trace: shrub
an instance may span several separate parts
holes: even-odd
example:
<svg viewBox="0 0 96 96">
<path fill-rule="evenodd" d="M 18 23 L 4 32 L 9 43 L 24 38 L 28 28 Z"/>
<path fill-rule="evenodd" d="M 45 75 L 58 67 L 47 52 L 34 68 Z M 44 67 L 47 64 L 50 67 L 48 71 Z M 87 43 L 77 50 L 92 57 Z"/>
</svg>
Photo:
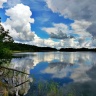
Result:
<svg viewBox="0 0 96 96">
<path fill-rule="evenodd" d="M 3 58 L 7 58 L 11 57 L 12 53 L 12 51 L 10 49 L 6 48 L 0 48 L 0 58 L 5 57 Z"/>
</svg>

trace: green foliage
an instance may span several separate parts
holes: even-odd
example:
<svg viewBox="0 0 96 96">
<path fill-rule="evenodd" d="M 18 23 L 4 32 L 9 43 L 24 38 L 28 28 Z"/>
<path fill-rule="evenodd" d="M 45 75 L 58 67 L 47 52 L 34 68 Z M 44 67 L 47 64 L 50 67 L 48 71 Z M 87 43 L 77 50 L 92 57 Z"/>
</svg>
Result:
<svg viewBox="0 0 96 96">
<path fill-rule="evenodd" d="M 31 87 L 30 90 L 29 90 L 27 95 L 24 96 L 78 96 L 77 94 L 80 94 L 78 93 L 76 94 L 76 89 L 75 88 L 70 86 L 70 87 L 65 86 L 61 86 L 60 84 L 53 81 L 45 82 L 47 81 L 41 81 L 35 82 L 33 81 L 30 87 Z M 83 96 L 84 95 L 79 95 L 79 96 Z"/>
<path fill-rule="evenodd" d="M 6 58 L 9 57 L 7 58 L 11 57 L 12 53 L 13 52 L 9 49 L 7 48 L 3 48 L 3 46 L 0 50 L 0 56 L 2 59 L 2 57 Z"/>
<path fill-rule="evenodd" d="M 10 49 L 8 48 L 10 47 L 5 44 L 6 42 L 13 43 L 14 42 L 13 39 L 9 34 L 9 30 L 5 31 L 4 27 L 0 24 L 0 58 L 4 57 L 5 58 L 9 57 L 8 58 L 10 57 L 12 53 Z"/>
<path fill-rule="evenodd" d="M 72 92 L 68 93 L 68 96 L 74 96 L 76 95 Z"/>
<path fill-rule="evenodd" d="M 51 96 L 56 96 L 56 95 L 58 92 L 58 84 L 54 82 L 51 82 L 49 85 L 49 90 L 48 94 L 49 92 L 48 96 L 50 96 L 50 94 L 54 94 Z"/>
<path fill-rule="evenodd" d="M 57 83 L 55 82 L 40 82 L 42 81 L 39 82 L 36 84 L 33 82 L 31 86 L 32 88 L 31 93 L 32 91 L 31 95 L 34 96 L 63 96 L 62 93 L 61 94 Z M 30 96 L 30 95 L 29 94 L 29 96 Z"/>
</svg>

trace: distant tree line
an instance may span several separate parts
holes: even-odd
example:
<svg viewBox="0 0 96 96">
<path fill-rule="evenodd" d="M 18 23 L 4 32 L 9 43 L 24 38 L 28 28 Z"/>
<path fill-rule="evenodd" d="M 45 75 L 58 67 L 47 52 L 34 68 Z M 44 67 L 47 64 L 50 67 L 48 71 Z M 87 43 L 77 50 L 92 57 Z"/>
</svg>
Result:
<svg viewBox="0 0 96 96">
<path fill-rule="evenodd" d="M 32 45 L 25 44 L 19 43 L 15 43 L 5 42 L 5 45 L 9 47 L 12 51 L 18 51 L 25 52 L 23 51 L 27 52 L 25 51 L 29 52 L 27 51 L 32 52 L 40 52 L 43 51 L 41 52 L 48 51 L 57 51 L 57 49 L 48 47 L 39 47 Z"/>
<path fill-rule="evenodd" d="M 63 51 L 70 52 L 83 51 L 96 51 L 96 48 L 92 49 L 86 48 L 62 48 L 58 51 Z"/>
</svg>

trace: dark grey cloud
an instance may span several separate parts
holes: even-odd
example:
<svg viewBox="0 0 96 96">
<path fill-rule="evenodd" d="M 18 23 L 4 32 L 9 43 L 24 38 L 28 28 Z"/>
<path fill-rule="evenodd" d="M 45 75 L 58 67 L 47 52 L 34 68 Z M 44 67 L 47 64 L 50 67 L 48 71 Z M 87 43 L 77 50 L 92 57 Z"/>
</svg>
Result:
<svg viewBox="0 0 96 96">
<path fill-rule="evenodd" d="M 91 0 L 91 3 L 90 0 L 79 0 L 81 1 L 75 0 L 62 0 L 61 2 L 58 0 L 46 0 L 48 6 L 53 12 L 57 12 L 64 16 L 68 16 L 66 17 L 77 20 L 83 19 L 88 21 L 92 21 L 93 20 L 94 21 L 95 20 L 94 16 L 96 16 L 95 11 L 96 8 L 95 4 L 96 6 L 96 1 L 95 0 Z"/>
<path fill-rule="evenodd" d="M 69 37 L 68 34 L 64 33 L 61 31 L 59 31 L 59 34 L 51 33 L 50 36 L 51 38 L 60 39 L 67 39 L 70 38 L 68 39 L 73 38 L 75 37 L 71 35 Z"/>
<path fill-rule="evenodd" d="M 95 37 L 96 39 L 96 22 L 94 23 L 90 26 L 89 27 L 88 29 L 87 27 L 87 31 L 91 33 L 94 39 Z"/>
</svg>

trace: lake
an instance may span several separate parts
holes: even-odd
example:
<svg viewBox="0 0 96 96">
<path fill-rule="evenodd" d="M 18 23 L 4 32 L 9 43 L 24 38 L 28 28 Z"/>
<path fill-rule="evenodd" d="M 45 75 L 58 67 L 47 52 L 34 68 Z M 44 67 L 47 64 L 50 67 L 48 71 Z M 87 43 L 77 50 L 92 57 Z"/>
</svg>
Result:
<svg viewBox="0 0 96 96">
<path fill-rule="evenodd" d="M 23 53 L 17 53 L 13 54 L 13 58 L 11 59 L 5 60 L 7 59 L 2 59 L 1 58 L 0 63 L 3 67 L 0 70 L 0 82 L 3 82 L 3 84 L 7 84 L 6 86 L 8 87 L 6 90 L 8 93 L 10 90 L 10 94 L 17 94 L 17 96 L 60 96 L 96 96 L 96 88 L 95 90 L 96 82 L 96 53 L 94 52 L 37 52 L 29 53 L 31 52 L 27 52 Z M 0 90 L 5 90 L 3 86 Z M 5 69 L 5 68 L 9 68 L 10 69 Z M 12 88 L 13 89 L 7 89 L 10 88 Z M 1 84 L 0 86 L 2 86 L 2 83 Z M 11 92 L 15 91 L 14 92 L 14 93 Z M 11 70 L 14 69 L 16 70 Z M 30 79 L 30 83 L 29 81 Z"/>
</svg>

